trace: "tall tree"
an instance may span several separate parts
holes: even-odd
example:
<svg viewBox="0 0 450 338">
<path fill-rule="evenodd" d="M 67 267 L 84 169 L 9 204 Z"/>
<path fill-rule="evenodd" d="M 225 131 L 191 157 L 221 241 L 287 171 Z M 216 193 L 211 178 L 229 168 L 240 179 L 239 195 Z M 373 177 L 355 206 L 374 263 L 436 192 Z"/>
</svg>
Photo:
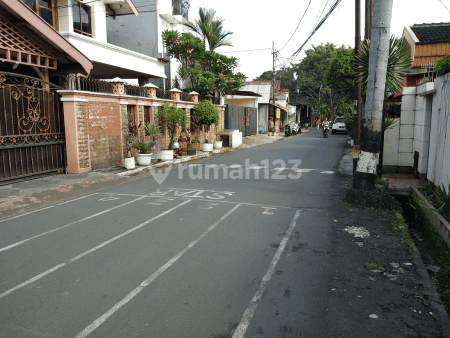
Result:
<svg viewBox="0 0 450 338">
<path fill-rule="evenodd" d="M 185 24 L 188 28 L 199 35 L 203 40 L 203 42 L 206 46 L 206 41 L 208 42 L 209 50 L 213 51 L 219 47 L 224 46 L 232 46 L 232 45 L 228 38 L 233 33 L 229 31 L 225 31 L 223 27 L 224 18 L 216 17 L 216 11 L 213 9 L 199 8 L 199 19 L 193 23 L 189 22 Z"/>
<path fill-rule="evenodd" d="M 354 57 L 354 50 L 351 48 L 346 48 L 342 47 L 337 49 L 336 53 L 334 57 L 331 61 L 328 69 L 325 75 L 326 83 L 343 98 L 350 101 L 353 97 L 354 79 L 355 73 L 354 66 L 355 68 Z"/>
<path fill-rule="evenodd" d="M 387 68 L 389 55 L 390 21 L 391 23 L 393 0 L 374 0 L 374 20 L 372 32 L 372 39 L 370 47 L 368 81 L 364 115 L 362 119 L 361 147 L 356 170 L 353 180 L 353 189 L 374 191 L 381 141 L 383 100 L 384 101 Z"/>
</svg>

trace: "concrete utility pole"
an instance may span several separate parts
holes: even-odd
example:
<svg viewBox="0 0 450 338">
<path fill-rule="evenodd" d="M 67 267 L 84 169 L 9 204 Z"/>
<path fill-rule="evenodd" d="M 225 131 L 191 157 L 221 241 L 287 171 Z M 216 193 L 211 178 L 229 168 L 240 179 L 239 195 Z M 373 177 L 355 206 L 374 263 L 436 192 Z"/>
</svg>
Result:
<svg viewBox="0 0 450 338">
<path fill-rule="evenodd" d="M 390 27 L 392 12 L 393 0 L 374 0 L 374 19 L 372 33 L 372 38 L 370 47 L 369 62 L 368 85 L 365 106 L 365 112 L 363 118 L 361 149 L 353 182 L 353 188 L 361 190 L 374 190 L 375 186 L 376 174 L 381 141 L 382 125 L 382 115 L 384 99 L 387 67 L 389 52 Z"/>
<path fill-rule="evenodd" d="M 355 74 L 354 83 L 354 114 L 353 133 L 353 137 L 354 145 L 359 145 L 360 143 L 361 106 L 361 83 L 358 76 Z M 355 0 L 355 48 L 354 50 L 355 58 L 359 57 L 360 53 L 361 33 L 361 25 L 360 21 L 361 11 L 361 7 L 360 0 Z"/>
<path fill-rule="evenodd" d="M 371 35 L 373 16 L 373 0 L 365 0 L 365 33 L 364 40 L 369 40 L 371 39 Z"/>
</svg>

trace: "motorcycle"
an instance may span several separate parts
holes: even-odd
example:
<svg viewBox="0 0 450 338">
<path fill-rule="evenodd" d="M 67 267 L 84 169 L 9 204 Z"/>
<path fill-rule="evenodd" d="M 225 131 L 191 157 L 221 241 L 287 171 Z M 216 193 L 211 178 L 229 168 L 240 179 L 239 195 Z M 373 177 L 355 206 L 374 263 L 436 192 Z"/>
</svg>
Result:
<svg viewBox="0 0 450 338">
<path fill-rule="evenodd" d="M 329 127 L 330 129 L 329 125 L 324 125 L 323 130 L 323 136 L 324 138 L 328 138 L 329 132 Z"/>
<path fill-rule="evenodd" d="M 294 122 L 293 131 L 293 135 L 297 135 L 297 134 L 301 133 L 301 129 L 299 125 L 300 124 L 295 124 Z"/>
<path fill-rule="evenodd" d="M 289 124 L 286 124 L 285 127 L 285 136 L 287 137 L 291 135 L 291 129 Z"/>
</svg>

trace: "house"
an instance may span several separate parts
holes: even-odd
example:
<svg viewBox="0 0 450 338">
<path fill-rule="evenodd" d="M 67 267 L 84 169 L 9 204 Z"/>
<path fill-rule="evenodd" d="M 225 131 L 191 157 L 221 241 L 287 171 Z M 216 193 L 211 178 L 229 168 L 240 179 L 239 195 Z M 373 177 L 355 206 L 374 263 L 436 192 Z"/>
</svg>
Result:
<svg viewBox="0 0 450 338">
<path fill-rule="evenodd" d="M 109 79 L 119 76 L 128 79 L 140 78 L 145 79 L 151 77 L 164 78 L 164 67 L 165 63 L 147 55 L 129 50 L 114 44 L 108 43 L 106 22 L 108 17 L 131 16 L 135 19 L 138 15 L 138 10 L 131 0 L 112 0 L 92 1 L 70 0 L 49 0 L 45 1 L 33 0 L 23 0 L 25 4 L 93 62 L 93 70 L 89 73 L 91 77 Z"/>
<path fill-rule="evenodd" d="M 414 172 L 421 179 L 427 179 L 447 189 L 450 182 L 450 143 L 447 136 L 450 125 L 450 117 L 449 113 L 450 101 L 448 90 L 449 73 L 439 77 L 434 70 L 434 63 L 445 55 L 450 54 L 450 23 L 438 23 L 414 25 L 405 28 L 403 36 L 410 45 L 413 62 L 412 73 L 407 76 L 406 84 L 402 91 L 400 116 L 393 128 L 385 132 L 383 163 L 383 172 Z"/>
<path fill-rule="evenodd" d="M 16 0 L 1 0 L 0 5 L 0 62 L 0 117 L 0 183 L 7 181 L 45 173 L 60 172 L 65 170 L 65 136 L 64 114 L 60 107 L 60 97 L 57 91 L 62 89 L 63 76 L 72 73 L 89 75 L 93 68 L 92 62 L 83 54 L 56 31 L 47 21 L 53 16 L 40 17 L 26 3 Z"/>
<path fill-rule="evenodd" d="M 267 133 L 269 125 L 269 121 L 273 121 L 276 131 L 280 132 L 280 126 L 282 126 L 286 123 L 288 116 L 291 112 L 291 108 L 288 107 L 289 91 L 281 88 L 281 81 L 249 81 L 244 83 L 240 90 L 244 92 L 249 92 L 256 93 L 260 95 L 255 101 L 255 97 L 240 98 L 235 95 L 227 95 L 227 104 L 236 105 L 252 106 L 257 108 L 257 122 L 258 126 L 257 131 L 259 133 Z M 275 103 L 273 99 L 275 95 Z"/>
<path fill-rule="evenodd" d="M 115 17 L 109 16 L 106 21 L 107 27 L 107 42 L 156 59 L 164 63 L 164 68 L 165 80 L 163 77 L 146 79 L 145 83 L 149 82 L 156 85 L 161 88 L 165 88 L 169 89 L 181 86 L 173 86 L 174 81 L 177 77 L 177 73 L 179 66 L 179 62 L 175 59 L 168 56 L 165 50 L 162 38 L 162 32 L 165 30 L 176 30 L 182 33 L 185 29 L 184 23 L 187 23 L 188 15 L 189 2 L 177 0 L 164 0 L 153 3 L 150 2 L 142 6 L 138 17 L 130 16 L 125 16 Z"/>
<path fill-rule="evenodd" d="M 63 172 L 72 174 L 83 173 L 100 168 L 123 165 L 124 161 L 124 142 L 130 134 L 138 141 L 144 140 L 144 124 L 155 121 L 156 112 L 162 104 L 169 104 L 185 110 L 188 120 L 185 126 L 184 135 L 191 136 L 191 112 L 200 99 L 197 93 L 186 94 L 176 90 L 166 91 L 153 85 L 140 86 L 128 84 L 120 78 L 164 78 L 164 61 L 108 43 L 106 33 L 106 16 L 134 16 L 138 14 L 131 0 L 113 1 L 108 0 L 83 2 L 78 1 L 2 0 L 0 5 L 0 68 L 0 116 L 6 117 L 0 120 L 0 183 L 35 175 Z M 215 131 L 224 129 L 224 106 L 219 105 L 219 124 L 207 131 L 202 128 L 196 132 L 201 139 L 216 139 Z M 164 134 L 157 140 L 163 149 L 168 147 L 168 132 L 162 125 Z M 215 102 L 211 96 L 210 101 Z"/>
<path fill-rule="evenodd" d="M 450 23 L 432 23 L 428 24 L 418 24 L 405 27 L 403 33 L 403 37 L 411 47 L 411 58 L 413 63 L 411 73 L 407 76 L 405 86 L 408 87 L 413 87 L 429 81 L 435 78 L 434 67 L 435 62 L 446 55 L 450 54 Z"/>
</svg>

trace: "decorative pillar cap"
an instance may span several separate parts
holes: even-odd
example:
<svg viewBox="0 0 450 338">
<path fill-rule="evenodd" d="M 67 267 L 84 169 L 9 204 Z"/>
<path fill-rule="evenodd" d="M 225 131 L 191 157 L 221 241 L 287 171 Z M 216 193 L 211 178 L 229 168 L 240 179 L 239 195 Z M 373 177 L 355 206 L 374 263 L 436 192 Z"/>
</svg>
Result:
<svg viewBox="0 0 450 338">
<path fill-rule="evenodd" d="M 174 89 L 169 90 L 169 92 L 179 93 L 183 92 L 182 91 L 176 88 L 172 88 Z"/>
<path fill-rule="evenodd" d="M 125 81 L 118 77 L 115 78 L 110 81 L 114 82 L 125 83 Z"/>
<path fill-rule="evenodd" d="M 142 87 L 149 88 L 160 88 L 155 85 L 151 83 L 149 83 L 145 85 Z"/>
<path fill-rule="evenodd" d="M 194 91 L 193 91 L 188 94 L 192 95 L 200 95 L 200 94 Z"/>
</svg>

